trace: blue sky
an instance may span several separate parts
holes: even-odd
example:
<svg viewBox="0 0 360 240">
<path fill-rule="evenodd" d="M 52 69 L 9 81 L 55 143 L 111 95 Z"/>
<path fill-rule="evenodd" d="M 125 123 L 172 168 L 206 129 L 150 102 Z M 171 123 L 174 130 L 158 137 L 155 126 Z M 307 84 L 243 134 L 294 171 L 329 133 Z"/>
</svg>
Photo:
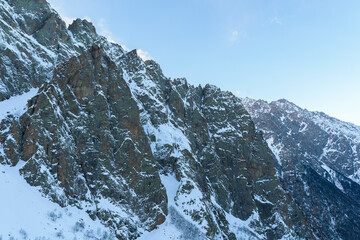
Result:
<svg viewBox="0 0 360 240">
<path fill-rule="evenodd" d="M 180 1 L 150 0 L 51 0 L 49 1 L 68 22 L 77 17 L 90 19 L 95 25 L 99 33 L 131 49 L 141 49 L 142 55 L 156 60 L 161 66 L 165 74 L 170 77 L 186 77 L 192 85 L 211 83 L 242 97 L 260 98 L 269 101 L 285 98 L 302 107 L 312 110 L 322 111 L 337 118 L 360 125 L 360 1 L 317 0 L 313 1 L 297 0 L 186 0 Z"/>
</svg>

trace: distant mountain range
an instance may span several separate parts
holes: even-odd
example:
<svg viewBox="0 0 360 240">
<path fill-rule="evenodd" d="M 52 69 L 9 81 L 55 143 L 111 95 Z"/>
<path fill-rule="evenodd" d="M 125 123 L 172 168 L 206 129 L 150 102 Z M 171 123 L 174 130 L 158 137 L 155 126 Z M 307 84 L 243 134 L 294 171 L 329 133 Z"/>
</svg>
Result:
<svg viewBox="0 0 360 240">
<path fill-rule="evenodd" d="M 359 171 L 360 167 L 360 127 L 350 123 L 343 122 L 320 112 L 309 112 L 284 99 L 269 103 L 265 101 L 246 98 L 241 100 L 251 115 L 255 124 L 261 131 L 270 148 L 277 158 L 282 181 L 286 189 L 298 204 L 308 218 L 314 232 L 320 239 L 357 239 L 360 235 L 360 185 Z"/>
<path fill-rule="evenodd" d="M 289 239 L 359 239 L 360 172 L 359 168 L 360 128 L 319 113 L 308 112 L 284 100 L 271 103 L 239 98 L 214 86 L 194 87 L 183 78 L 171 79 L 166 77 L 157 63 L 151 60 L 143 61 L 135 50 L 129 51 L 97 34 L 94 26 L 86 20 L 76 19 L 68 28 L 54 9 L 44 0 L 0 0 L 0 192 L 0 239 Z"/>
</svg>

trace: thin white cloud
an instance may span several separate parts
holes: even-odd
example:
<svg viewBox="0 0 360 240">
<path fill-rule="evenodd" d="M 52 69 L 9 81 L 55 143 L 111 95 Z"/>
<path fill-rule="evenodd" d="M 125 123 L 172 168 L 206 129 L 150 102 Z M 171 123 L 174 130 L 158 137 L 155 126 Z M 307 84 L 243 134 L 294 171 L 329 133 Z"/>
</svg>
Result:
<svg viewBox="0 0 360 240">
<path fill-rule="evenodd" d="M 113 43 L 117 43 L 114 39 L 113 34 L 108 28 L 106 19 L 102 18 L 96 23 L 96 27 L 99 34 L 107 38 L 108 41 Z"/>
<path fill-rule="evenodd" d="M 232 32 L 232 37 L 237 38 L 239 34 L 237 30 L 236 30 Z"/>
<path fill-rule="evenodd" d="M 231 43 L 235 43 L 239 38 L 243 39 L 247 38 L 247 33 L 248 32 L 244 31 L 233 30 L 229 38 L 229 39 Z"/>
<path fill-rule="evenodd" d="M 243 89 L 241 90 L 230 90 L 236 97 L 243 98 L 249 97 L 251 98 L 255 98 L 252 93 L 249 89 Z"/>
<path fill-rule="evenodd" d="M 276 16 L 274 17 L 270 20 L 270 22 L 276 24 L 281 25 L 284 23 Z"/>
<path fill-rule="evenodd" d="M 148 60 L 152 60 L 152 58 L 149 53 L 141 49 L 137 49 L 137 53 L 140 57 L 141 58 L 145 61 Z"/>
</svg>

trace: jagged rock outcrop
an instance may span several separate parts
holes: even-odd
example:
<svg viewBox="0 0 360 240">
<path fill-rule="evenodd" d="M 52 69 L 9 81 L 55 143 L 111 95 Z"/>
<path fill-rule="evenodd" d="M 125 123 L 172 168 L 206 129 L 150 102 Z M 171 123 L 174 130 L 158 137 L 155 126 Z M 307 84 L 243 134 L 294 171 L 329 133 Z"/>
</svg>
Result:
<svg viewBox="0 0 360 240">
<path fill-rule="evenodd" d="M 65 208 L 72 206 L 84 211 L 93 219 L 99 221 L 120 239 L 135 239 L 163 228 L 159 234 L 164 238 L 170 234 L 165 227 L 176 229 L 175 237 L 185 239 L 314 239 L 306 218 L 288 193 L 282 188 L 274 156 L 239 99 L 232 94 L 210 85 L 195 87 L 187 83 L 185 79 L 170 79 L 164 76 L 158 64 L 153 61 L 144 61 L 137 55 L 136 50 L 127 52 L 119 45 L 107 42 L 105 38 L 98 36 L 93 25 L 85 20 L 77 20 L 67 28 L 54 10 L 43 0 L 0 1 L 1 13 L 0 44 L 1 100 L 22 93 L 34 87 L 39 88 L 37 94 L 30 99 L 24 112 L 10 113 L 0 121 L 0 164 L 18 167 L 21 175 L 29 185 L 36 187 L 45 197 Z"/>
<path fill-rule="evenodd" d="M 249 115 L 236 97 L 212 86 L 194 88 L 183 79 L 171 80 L 164 77 L 158 65 L 152 61 L 143 62 L 135 52 L 117 52 L 118 57 L 110 56 L 101 45 L 93 45 L 89 51 L 71 59 L 57 68 L 51 81 L 43 85 L 36 96 L 29 101 L 27 112 L 18 118 L 3 124 L 14 130 L 3 133 L 4 139 L 0 140 L 5 150 L 4 163 L 16 165 L 20 159 L 27 163 L 19 170 L 30 185 L 39 186 L 42 192 L 62 206 L 73 205 L 83 208 L 92 216 L 101 219 L 103 223 L 112 228 L 120 239 L 135 239 L 144 230 L 152 230 L 169 216 L 166 193 L 159 175 L 174 174 L 179 185 L 174 200 L 171 217 L 178 215 L 185 219 L 178 224 L 188 224 L 198 231 L 198 238 L 223 239 L 234 239 L 238 236 L 279 239 L 284 237 L 311 236 L 311 231 L 301 227 L 302 222 L 293 217 L 301 214 L 282 189 L 274 167 L 275 160 L 263 139 L 256 131 Z M 112 204 L 116 211 L 110 209 L 103 203 Z M 12 141 L 6 141 L 11 136 Z"/>
<path fill-rule="evenodd" d="M 49 83 L 45 83 L 39 90 L 38 95 L 31 99 L 28 104 L 28 111 L 20 117 L 18 124 L 15 128 L 20 132 L 15 136 L 18 155 L 13 159 L 4 159 L 9 163 L 16 164 L 20 159 L 27 162 L 20 171 L 29 184 L 35 186 L 41 186 L 42 191 L 54 201 L 63 206 L 70 204 L 86 209 L 87 203 L 95 209 L 87 209 L 89 214 L 99 218 L 107 225 L 119 230 L 125 226 L 129 230 L 124 233 L 115 233 L 123 238 L 134 238 L 138 236 L 137 229 L 143 225 L 145 229 L 150 230 L 164 221 L 167 210 L 165 190 L 162 186 L 153 156 L 145 134 L 139 122 L 139 110 L 124 79 L 121 72 L 109 58 L 103 55 L 103 49 L 95 45 L 89 51 L 71 59 L 54 72 L 54 79 Z M 102 206 L 107 201 L 116 208 L 119 212 L 107 210 Z M 6 150 L 14 147 L 5 145 Z M 140 221 L 136 222 L 134 217 L 139 217 Z M 126 213 L 126 217 L 121 216 Z"/>
<path fill-rule="evenodd" d="M 314 232 L 319 239 L 358 239 L 360 235 L 360 210 L 359 206 L 360 187 L 359 182 L 360 127 L 336 119 L 319 112 L 311 112 L 300 108 L 294 104 L 284 100 L 268 103 L 262 100 L 243 99 L 243 103 L 251 114 L 257 127 L 262 130 L 270 147 L 277 156 L 280 165 L 279 170 L 282 174 L 282 181 L 285 187 L 307 216 Z"/>
<path fill-rule="evenodd" d="M 53 10 L 47 2 L 42 0 L 31 1 L 23 0 L 0 0 L 0 49 L 1 53 L 0 58 L 0 100 L 6 99 L 12 96 L 20 94 L 34 87 L 39 87 L 45 82 L 51 79 L 55 66 L 60 63 L 68 60 L 73 56 L 77 55 L 88 48 L 95 41 L 103 41 L 103 45 L 107 43 L 106 39 L 96 34 L 94 26 L 86 20 L 77 19 L 67 28 L 65 23 L 60 17 L 57 12 Z"/>
</svg>

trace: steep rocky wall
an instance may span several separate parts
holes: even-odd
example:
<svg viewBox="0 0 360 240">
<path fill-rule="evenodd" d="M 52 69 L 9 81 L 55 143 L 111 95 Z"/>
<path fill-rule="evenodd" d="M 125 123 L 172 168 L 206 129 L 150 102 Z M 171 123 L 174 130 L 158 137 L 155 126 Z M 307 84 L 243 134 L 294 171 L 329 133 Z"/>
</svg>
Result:
<svg viewBox="0 0 360 240">
<path fill-rule="evenodd" d="M 166 194 L 160 180 L 157 168 L 144 132 L 139 122 L 139 111 L 123 78 L 121 73 L 110 59 L 103 56 L 101 47 L 94 46 L 90 51 L 72 59 L 55 71 L 53 82 L 44 84 L 40 89 L 38 95 L 28 102 L 28 111 L 14 124 L 19 133 L 14 134 L 18 148 L 17 155 L 8 154 L 9 158 L 8 162 L 15 164 L 21 159 L 28 162 L 20 171 L 30 185 L 40 186 L 42 191 L 54 201 L 62 206 L 73 204 L 87 211 L 91 215 L 98 217 L 107 225 L 113 227 L 119 237 L 133 238 L 137 236 L 137 228 L 142 227 L 151 231 L 155 226 L 163 222 L 167 213 Z M 105 202 L 114 206 L 118 211 L 110 211 Z M 12 149 L 5 141 L 5 148 Z M 120 231 L 125 225 L 126 231 Z"/>
<path fill-rule="evenodd" d="M 43 0 L 0 1 L 1 13 L 0 100 L 22 93 L 33 87 L 39 87 L 38 94 L 29 100 L 26 112 L 20 116 L 8 116 L 0 122 L 0 163 L 15 166 L 21 161 L 20 173 L 30 185 L 35 186 L 48 198 L 63 207 L 71 205 L 83 210 L 93 219 L 97 218 L 114 232 L 119 239 L 134 239 L 148 231 L 155 231 L 158 226 L 170 219 L 169 224 L 182 231 L 181 238 L 189 238 L 188 228 L 199 239 L 312 239 L 313 235 L 306 218 L 292 199 L 282 188 L 274 156 L 238 98 L 213 86 L 195 87 L 187 83 L 185 79 L 170 79 L 164 76 L 158 64 L 153 61 L 143 61 L 135 51 L 125 52 L 120 45 L 110 43 L 104 38 L 97 35 L 94 26 L 85 20 L 77 20 L 67 28 L 56 12 Z M 170 182 L 174 185 L 174 189 L 166 188 Z"/>
<path fill-rule="evenodd" d="M 255 129 L 249 115 L 236 97 L 213 86 L 193 87 L 183 79 L 171 80 L 164 77 L 158 65 L 151 61 L 143 62 L 135 52 L 124 53 L 120 50 L 116 54 L 101 45 L 93 45 L 91 49 L 61 65 L 55 70 L 53 79 L 41 87 L 37 95 L 29 101 L 27 112 L 18 119 L 7 119 L 3 124 L 10 127 L 0 140 L 4 147 L 6 155 L 4 163 L 16 165 L 20 159 L 27 162 L 20 171 L 29 184 L 40 187 L 41 191 L 63 207 L 69 204 L 85 209 L 91 217 L 97 217 L 114 230 L 120 239 L 135 238 L 145 230 L 150 231 L 163 222 L 168 214 L 168 198 L 159 175 L 174 175 L 179 184 L 175 197 L 172 216 L 183 216 L 185 223 L 194 225 L 200 235 L 213 239 L 234 239 L 241 233 L 248 237 L 274 239 L 304 237 L 311 238 L 311 231 L 301 225 L 307 222 L 282 188 L 274 167 L 275 159 L 262 137 Z"/>
</svg>

